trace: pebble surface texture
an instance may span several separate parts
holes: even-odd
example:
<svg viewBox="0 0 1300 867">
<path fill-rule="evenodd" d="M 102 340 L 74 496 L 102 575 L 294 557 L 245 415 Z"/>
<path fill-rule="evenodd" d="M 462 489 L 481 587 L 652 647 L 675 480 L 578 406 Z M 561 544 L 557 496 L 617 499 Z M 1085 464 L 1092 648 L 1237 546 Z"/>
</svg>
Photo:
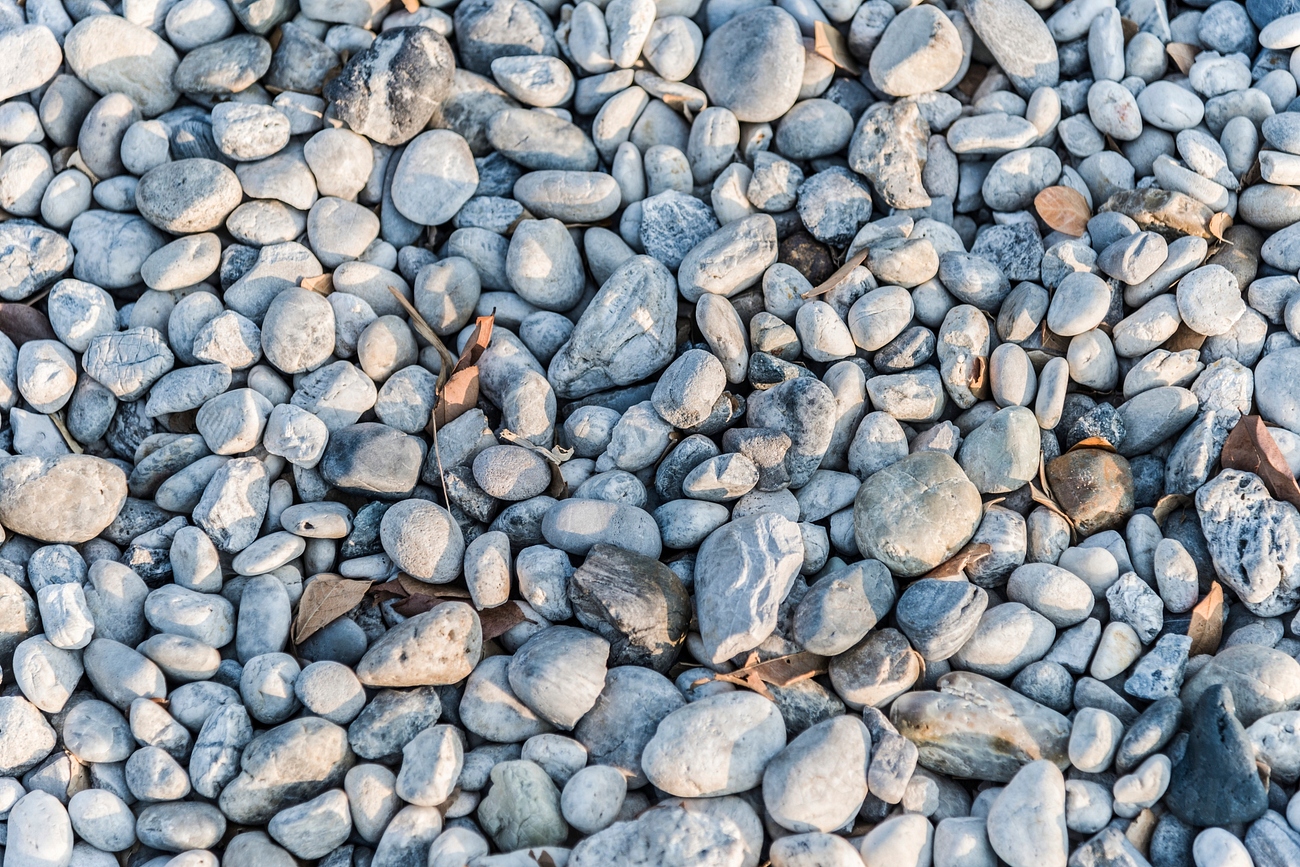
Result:
<svg viewBox="0 0 1300 867">
<path fill-rule="evenodd" d="M 1300 0 L 0 0 L 0 867 L 1300 867 Z"/>
</svg>

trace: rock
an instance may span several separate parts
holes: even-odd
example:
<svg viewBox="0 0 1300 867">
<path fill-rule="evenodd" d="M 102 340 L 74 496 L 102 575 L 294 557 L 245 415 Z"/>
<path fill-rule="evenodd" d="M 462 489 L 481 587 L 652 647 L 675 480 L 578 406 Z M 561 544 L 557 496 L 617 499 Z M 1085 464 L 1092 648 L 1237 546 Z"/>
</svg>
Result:
<svg viewBox="0 0 1300 867">
<path fill-rule="evenodd" d="M 1245 731 L 1235 715 L 1232 694 L 1226 686 L 1218 684 L 1200 695 L 1191 719 L 1190 736 L 1183 759 L 1174 765 L 1168 792 L 1167 802 L 1171 811 L 1188 824 L 1201 826 L 1253 821 L 1267 811 L 1267 793 L 1255 764 L 1253 750 Z"/>
<path fill-rule="evenodd" d="M 1198 490 L 1196 501 L 1210 556 L 1221 579 L 1253 610 L 1265 616 L 1287 610 L 1300 598 L 1300 580 L 1292 563 L 1290 539 L 1300 532 L 1300 516 L 1291 505 L 1273 500 L 1258 477 L 1241 471 L 1226 470 Z M 1271 530 L 1265 535 L 1256 530 L 1267 525 Z M 1243 529 L 1248 526 L 1252 528 L 1248 534 Z"/>
<path fill-rule="evenodd" d="M 148 29 L 113 15 L 95 15 L 83 19 L 66 34 L 63 44 L 66 63 L 84 83 L 99 94 L 122 93 L 131 99 L 147 117 L 153 117 L 169 109 L 180 95 L 172 82 L 180 61 L 176 52 L 166 41 Z"/>
<path fill-rule="evenodd" d="M 357 666 L 357 675 L 365 685 L 375 687 L 401 687 L 450 684 L 460 681 L 474 669 L 481 655 L 482 634 L 479 619 L 470 606 L 459 602 L 448 602 L 402 622 L 369 648 Z M 420 665 L 410 664 L 411 659 L 420 659 Z"/>
<path fill-rule="evenodd" d="M 786 745 L 785 725 L 774 705 L 760 696 L 747 692 L 733 692 L 703 698 L 667 715 L 660 724 L 655 736 L 647 743 L 642 758 L 642 768 L 652 784 L 668 793 L 682 797 L 713 797 L 743 791 L 758 785 L 768 764 Z"/>
<path fill-rule="evenodd" d="M 876 193 L 887 206 L 897 208 L 927 208 L 931 201 L 922 184 L 921 172 L 925 165 L 930 128 L 914 101 L 875 105 L 862 116 L 849 147 L 849 166 L 855 171 L 867 177 Z"/>
<path fill-rule="evenodd" d="M 502 850 L 527 849 L 534 846 L 561 845 L 568 836 L 568 827 L 561 814 L 559 792 L 541 767 L 530 761 L 508 761 L 497 764 L 491 772 L 493 788 L 479 806 L 478 815 L 480 823 Z"/>
<path fill-rule="evenodd" d="M 720 662 L 758 646 L 776 627 L 777 608 L 788 593 L 805 555 L 803 541 L 795 524 L 778 515 L 768 514 L 733 521 L 711 534 L 702 545 L 696 559 L 695 584 L 702 637 L 713 661 Z M 747 617 L 737 620 L 737 600 L 745 600 Z M 745 566 L 738 573 L 734 567 L 738 562 Z"/>
<path fill-rule="evenodd" d="M 871 476 L 858 492 L 854 508 L 855 537 L 860 549 L 883 562 L 898 574 L 909 577 L 921 575 L 953 556 L 975 533 L 981 516 L 978 492 L 951 457 L 937 452 L 923 452 L 909 456 Z M 942 532 L 935 533 L 935 526 L 943 526 Z"/>
<path fill-rule="evenodd" d="M 989 809 L 987 823 L 989 843 L 998 856 L 1012 867 L 1030 867 L 1034 865 L 1066 865 L 1068 853 L 1066 818 L 1065 782 L 1059 768 L 1050 761 L 1040 760 L 1031 762 L 1018 771 L 996 797 Z"/>
<path fill-rule="evenodd" d="M 675 337 L 672 326 L 676 313 L 676 283 L 667 268 L 649 257 L 636 257 L 619 267 L 606 282 L 578 321 L 569 339 L 560 349 L 550 363 L 547 376 L 560 397 L 581 397 L 596 391 L 635 382 L 665 366 L 671 359 Z M 628 332 L 628 321 L 639 323 Z"/>
<path fill-rule="evenodd" d="M 704 46 L 698 66 L 699 81 L 712 103 L 730 109 L 739 121 L 760 123 L 775 120 L 785 114 L 798 98 L 805 60 L 797 21 L 781 8 L 751 10 L 736 16 L 711 33 Z"/>
<path fill-rule="evenodd" d="M 1010 780 L 1023 765 L 1043 758 L 1064 769 L 1068 764 L 1068 721 L 1061 715 L 989 679 L 972 673 L 954 672 L 938 678 L 938 692 L 917 691 L 900 697 L 891 707 L 890 718 L 901 734 L 917 745 L 922 766 L 939 773 L 1004 781 Z"/>
<path fill-rule="evenodd" d="M 569 596 L 577 619 L 585 627 L 604 637 L 610 644 L 610 664 L 615 665 L 643 665 L 665 674 L 675 661 L 684 642 L 691 615 L 690 597 L 676 574 L 656 561 L 610 545 L 597 545 L 592 548 L 583 564 L 569 579 Z"/>
<path fill-rule="evenodd" d="M 1048 462 L 1046 472 L 1049 483 L 1060 504 L 1081 533 L 1089 534 L 1121 526 L 1134 509 L 1132 471 L 1127 460 L 1119 455 L 1099 449 L 1079 448 Z"/>
<path fill-rule="evenodd" d="M 796 737 L 769 763 L 763 777 L 763 799 L 768 812 L 776 823 L 794 832 L 832 831 L 842 826 L 856 814 L 867 792 L 866 771 L 871 749 L 871 736 L 864 724 L 848 716 L 839 716 L 813 726 Z"/>
<path fill-rule="evenodd" d="M 0 522 L 8 529 L 50 543 L 81 543 L 95 537 L 115 520 L 127 497 L 126 475 L 117 467 L 102 459 L 85 455 L 64 455 L 52 458 L 19 456 L 0 463 Z"/>
</svg>

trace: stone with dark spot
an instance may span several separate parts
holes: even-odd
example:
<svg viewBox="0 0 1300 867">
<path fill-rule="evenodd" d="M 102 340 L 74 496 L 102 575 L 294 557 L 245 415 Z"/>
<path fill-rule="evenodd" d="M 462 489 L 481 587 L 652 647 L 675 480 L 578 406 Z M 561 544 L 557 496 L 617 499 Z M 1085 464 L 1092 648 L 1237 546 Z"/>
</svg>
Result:
<svg viewBox="0 0 1300 867">
<path fill-rule="evenodd" d="M 1046 475 L 1057 502 L 1075 524 L 1079 533 L 1084 536 L 1105 530 L 1122 527 L 1134 510 L 1133 476 L 1127 458 L 1098 448 L 1080 448 L 1055 458 L 1046 465 Z"/>
<path fill-rule="evenodd" d="M 1212 687 L 1202 694 L 1192 715 L 1189 740 L 1182 760 L 1174 764 L 1165 801 L 1172 813 L 1186 823 L 1196 826 L 1219 826 L 1252 821 L 1264 814 L 1268 807 L 1267 785 L 1261 778 L 1250 739 L 1236 715 L 1232 694 L 1226 685 L 1220 684 Z"/>
<path fill-rule="evenodd" d="M 354 131 L 382 144 L 397 145 L 407 142 L 420 133 L 451 90 L 455 59 L 445 39 L 424 26 L 391 29 L 379 35 L 369 48 L 351 58 L 341 72 L 324 87 L 324 94 L 336 115 Z M 520 0 L 521 5 L 532 6 L 525 0 Z"/>
</svg>

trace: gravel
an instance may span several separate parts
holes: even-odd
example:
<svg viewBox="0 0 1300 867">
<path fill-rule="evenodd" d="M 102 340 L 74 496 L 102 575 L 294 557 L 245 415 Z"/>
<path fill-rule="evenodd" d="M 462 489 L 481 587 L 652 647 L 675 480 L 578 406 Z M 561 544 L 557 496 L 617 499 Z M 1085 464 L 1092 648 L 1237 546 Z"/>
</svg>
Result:
<svg viewBox="0 0 1300 867">
<path fill-rule="evenodd" d="M 292 0 L 27 0 L 0 13 L 0 508 L 0 842 L 6 867 L 292 867 L 757 867 L 1291 867 L 1300 863 L 1300 116 L 1300 6 L 1293 0 L 963 0 L 916 5 L 870 0 L 592 2 Z"/>
</svg>

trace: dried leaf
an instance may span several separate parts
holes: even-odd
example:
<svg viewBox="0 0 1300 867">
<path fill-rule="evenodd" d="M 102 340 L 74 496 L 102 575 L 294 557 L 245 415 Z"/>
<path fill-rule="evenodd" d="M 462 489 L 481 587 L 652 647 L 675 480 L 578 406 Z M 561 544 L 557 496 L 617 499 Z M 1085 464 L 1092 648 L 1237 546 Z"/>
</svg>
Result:
<svg viewBox="0 0 1300 867">
<path fill-rule="evenodd" d="M 1166 47 L 1166 51 L 1183 75 L 1187 75 L 1200 49 L 1193 45 L 1185 43 L 1169 43 Z"/>
<path fill-rule="evenodd" d="M 541 867 L 556 867 L 556 863 L 552 857 L 548 852 L 543 851 L 538 855 L 534 856 L 530 854 L 530 857 Z"/>
<path fill-rule="evenodd" d="M 714 678 L 748 688 L 771 699 L 765 683 L 783 687 L 814 677 L 828 671 L 828 658 L 804 651 L 760 662 L 752 652 L 745 666 L 729 674 L 716 674 Z"/>
<path fill-rule="evenodd" d="M 1300 508 L 1300 487 L 1291 473 L 1287 462 L 1260 416 L 1250 415 L 1241 418 L 1227 437 L 1221 453 L 1220 462 L 1223 468 L 1240 470 L 1253 473 L 1259 476 L 1274 498 L 1284 500 Z"/>
<path fill-rule="evenodd" d="M 510 601 L 502 605 L 482 610 L 478 612 L 481 625 L 483 640 L 489 640 L 498 637 L 517 625 L 526 621 L 527 617 L 517 602 Z"/>
<path fill-rule="evenodd" d="M 966 74 L 958 84 L 957 89 L 969 98 L 973 98 L 974 94 L 988 72 L 988 67 L 978 63 L 972 62 L 969 67 Z"/>
<path fill-rule="evenodd" d="M 1130 41 L 1140 30 L 1139 24 L 1131 19 L 1124 17 L 1121 20 L 1123 41 L 1126 46 Z"/>
<path fill-rule="evenodd" d="M 802 294 L 801 297 L 807 299 L 823 295 L 838 287 L 856 267 L 860 266 L 867 258 L 869 250 L 864 248 L 847 259 L 828 279 L 811 290 Z"/>
<path fill-rule="evenodd" d="M 1083 195 L 1076 190 L 1066 186 L 1052 186 L 1044 189 L 1038 193 L 1034 200 L 1035 209 L 1043 222 L 1053 230 L 1080 238 L 1086 231 L 1087 223 L 1091 216 L 1087 202 Z"/>
<path fill-rule="evenodd" d="M 58 430 L 71 451 L 76 454 L 83 454 L 84 450 L 71 434 L 64 421 L 62 411 L 49 414 L 49 417 Z"/>
<path fill-rule="evenodd" d="M 1176 332 L 1160 347 L 1170 352 L 1177 352 L 1189 349 L 1199 349 L 1207 337 L 1194 331 L 1184 322 L 1180 322 Z"/>
<path fill-rule="evenodd" d="M 456 360 L 450 351 L 411 302 L 394 286 L 389 285 L 389 290 L 406 312 L 416 333 L 428 343 L 435 348 L 440 357 L 441 365 L 437 380 L 437 388 L 441 389 L 450 375 L 452 369 L 456 364 Z"/>
<path fill-rule="evenodd" d="M 390 599 L 400 599 L 405 598 L 410 595 L 406 589 L 401 583 L 399 576 L 381 584 L 373 585 L 367 592 L 381 602 Z"/>
<path fill-rule="evenodd" d="M 1095 436 L 1083 439 L 1070 448 L 1068 451 L 1084 448 L 1096 448 L 1115 453 L 1117 450 L 1114 444 L 1103 437 Z"/>
<path fill-rule="evenodd" d="M 940 579 L 960 577 L 966 568 L 992 554 L 993 550 L 989 543 L 982 542 L 971 545 L 967 545 L 951 558 L 924 575 L 923 578 L 935 578 Z"/>
<path fill-rule="evenodd" d="M 1192 610 L 1188 633 L 1192 640 L 1189 656 L 1216 653 L 1222 637 L 1224 598 L 1221 586 L 1217 581 L 1212 583 L 1209 593 Z"/>
<path fill-rule="evenodd" d="M 412 617 L 431 610 L 441 604 L 450 600 L 445 598 L 424 593 L 417 593 L 408 596 L 392 606 L 393 611 L 405 617 Z"/>
<path fill-rule="evenodd" d="M 299 645 L 320 630 L 345 614 L 360 603 L 372 585 L 372 581 L 349 579 L 330 573 L 323 573 L 312 579 L 306 586 L 299 604 L 293 628 L 293 640 L 295 645 Z"/>
<path fill-rule="evenodd" d="M 327 296 L 333 292 L 332 273 L 326 273 L 321 275 L 313 277 L 306 277 L 301 280 L 299 285 L 304 288 L 322 295 Z"/>
<path fill-rule="evenodd" d="M 1153 519 L 1163 528 L 1166 519 L 1175 511 L 1191 504 L 1193 499 L 1186 495 L 1165 495 L 1159 499 L 1153 510 Z"/>
<path fill-rule="evenodd" d="M 856 60 L 849 51 L 846 41 L 840 32 L 823 21 L 815 21 L 814 26 L 814 52 L 828 60 L 838 67 L 855 76 L 861 75 L 861 69 Z"/>
<path fill-rule="evenodd" d="M 1233 225 L 1232 217 L 1227 212 L 1218 212 L 1211 217 L 1208 224 L 1208 228 L 1211 234 L 1219 241 L 1225 241 L 1225 231 Z"/>
<path fill-rule="evenodd" d="M 406 11 L 413 14 L 418 11 L 420 7 L 419 0 L 402 0 L 402 4 Z"/>
<path fill-rule="evenodd" d="M 557 466 L 572 458 L 575 450 L 557 445 L 550 450 L 535 444 L 507 429 L 503 429 L 499 437 L 545 457 L 553 466 Z"/>
<path fill-rule="evenodd" d="M 44 313 L 32 307 L 19 303 L 0 303 L 0 331 L 10 338 L 16 346 L 20 347 L 29 340 L 46 339 L 57 339 L 56 335 Z"/>
<path fill-rule="evenodd" d="M 490 341 L 494 323 L 494 314 L 477 318 L 475 329 L 462 354 L 452 370 L 449 378 L 440 390 L 438 400 L 434 407 L 432 421 L 437 426 L 443 426 L 477 405 L 479 393 L 479 376 L 477 362 L 487 348 Z"/>
<path fill-rule="evenodd" d="M 1145 857 L 1149 856 L 1151 843 L 1158 820 L 1157 816 L 1151 808 L 1144 808 L 1135 819 L 1130 822 L 1125 832 L 1125 839 Z"/>
</svg>

